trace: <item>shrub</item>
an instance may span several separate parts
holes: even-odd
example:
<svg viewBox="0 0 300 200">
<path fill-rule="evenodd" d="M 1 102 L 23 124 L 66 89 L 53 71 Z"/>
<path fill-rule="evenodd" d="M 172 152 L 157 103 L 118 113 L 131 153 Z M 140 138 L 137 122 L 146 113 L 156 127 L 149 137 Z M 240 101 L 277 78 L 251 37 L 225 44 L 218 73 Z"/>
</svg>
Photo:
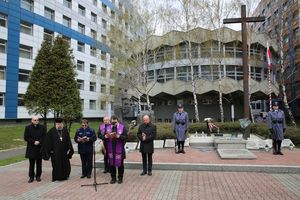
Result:
<svg viewBox="0 0 300 200">
<path fill-rule="evenodd" d="M 177 137 L 176 136 L 173 132 L 171 123 L 156 123 L 157 129 L 157 133 L 156 140 L 174 139 Z M 230 122 L 222 123 L 218 122 L 220 123 L 215 123 L 219 128 L 220 129 L 220 133 L 230 133 L 228 134 L 237 133 L 242 133 L 243 129 L 240 127 L 240 123 L 238 122 Z M 256 134 L 266 139 L 270 137 L 269 132 L 267 124 L 261 123 L 250 124 L 250 131 L 252 134 Z M 288 126 L 285 134 L 285 138 L 287 138 L 291 139 L 293 143 L 297 146 L 300 146 L 300 132 L 299 128 L 289 127 Z M 191 123 L 188 131 L 191 135 L 197 131 L 199 133 L 203 132 L 207 132 L 206 129 L 206 123 Z M 136 134 L 138 129 L 136 126 L 135 128 L 128 131 L 128 139 L 127 141 L 133 142 L 138 141 Z"/>
</svg>

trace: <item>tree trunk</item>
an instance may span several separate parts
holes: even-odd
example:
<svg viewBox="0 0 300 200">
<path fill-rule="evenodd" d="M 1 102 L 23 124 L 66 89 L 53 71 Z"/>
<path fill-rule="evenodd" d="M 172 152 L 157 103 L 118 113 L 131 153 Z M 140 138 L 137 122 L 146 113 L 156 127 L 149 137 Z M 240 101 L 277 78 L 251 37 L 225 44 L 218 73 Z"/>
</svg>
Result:
<svg viewBox="0 0 300 200">
<path fill-rule="evenodd" d="M 221 40 L 220 42 L 221 38 L 220 29 L 218 31 L 219 38 L 218 43 L 219 58 L 218 73 L 219 80 L 218 81 L 219 97 L 219 104 L 220 112 L 221 122 L 224 122 L 224 116 L 223 103 L 222 90 L 221 86 L 222 82 L 221 69 L 221 63 L 222 59 L 221 59 L 223 56 L 223 52 L 221 56 Z"/>
<path fill-rule="evenodd" d="M 188 55 L 191 66 L 191 79 L 193 95 L 194 103 L 195 114 L 196 122 L 199 122 L 200 121 L 199 117 L 198 104 L 196 90 L 196 84 L 194 70 L 193 68 L 192 53 L 191 41 L 189 39 L 188 44 Z"/>
</svg>

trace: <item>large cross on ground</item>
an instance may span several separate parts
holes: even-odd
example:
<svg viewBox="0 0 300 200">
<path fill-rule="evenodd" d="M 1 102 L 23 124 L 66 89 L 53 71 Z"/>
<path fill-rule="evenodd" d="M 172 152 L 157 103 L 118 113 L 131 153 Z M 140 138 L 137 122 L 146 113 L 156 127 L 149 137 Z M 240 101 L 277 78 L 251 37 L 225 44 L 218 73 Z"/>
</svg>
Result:
<svg viewBox="0 0 300 200">
<path fill-rule="evenodd" d="M 243 62 L 243 97 L 244 109 L 243 107 L 244 113 L 244 118 L 248 118 L 249 119 L 249 79 L 248 58 L 247 41 L 247 30 L 246 23 L 251 22 L 261 22 L 265 20 L 265 17 L 246 17 L 246 6 L 242 4 L 241 9 L 241 18 L 232 18 L 224 19 L 223 22 L 224 24 L 235 23 L 242 23 L 242 42 Z"/>
</svg>

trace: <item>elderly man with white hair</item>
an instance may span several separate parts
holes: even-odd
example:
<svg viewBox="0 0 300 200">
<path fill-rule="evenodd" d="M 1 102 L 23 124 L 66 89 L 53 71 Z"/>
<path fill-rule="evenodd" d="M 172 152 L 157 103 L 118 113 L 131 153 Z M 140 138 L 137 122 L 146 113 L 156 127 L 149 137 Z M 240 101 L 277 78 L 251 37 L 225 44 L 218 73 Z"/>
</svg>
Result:
<svg viewBox="0 0 300 200">
<path fill-rule="evenodd" d="M 143 124 L 140 125 L 138 129 L 137 136 L 141 142 L 140 147 L 140 151 L 142 155 L 143 168 L 143 172 L 140 174 L 141 176 L 148 174 L 150 177 L 152 174 L 152 156 L 154 152 L 154 145 L 153 140 L 155 139 L 156 135 L 156 127 L 155 125 L 151 123 L 150 118 L 147 114 L 143 118 Z"/>
<path fill-rule="evenodd" d="M 33 116 L 31 122 L 31 124 L 25 127 L 24 135 L 24 139 L 27 143 L 27 145 L 25 157 L 29 159 L 29 178 L 28 183 L 29 183 L 33 182 L 34 178 L 34 176 L 39 183 L 41 181 L 42 167 L 41 145 L 46 133 L 46 128 L 42 125 L 39 124 L 39 119 L 37 116 Z M 36 164 L 36 173 L 34 169 Z"/>
</svg>

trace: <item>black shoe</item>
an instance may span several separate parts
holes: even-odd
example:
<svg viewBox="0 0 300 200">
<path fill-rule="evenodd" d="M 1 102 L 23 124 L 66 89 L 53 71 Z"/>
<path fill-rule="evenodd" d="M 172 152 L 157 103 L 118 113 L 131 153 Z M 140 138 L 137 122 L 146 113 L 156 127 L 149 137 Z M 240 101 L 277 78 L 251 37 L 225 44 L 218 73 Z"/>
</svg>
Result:
<svg viewBox="0 0 300 200">
<path fill-rule="evenodd" d="M 91 175 L 87 175 L 87 178 L 90 179 L 91 177 Z"/>
<path fill-rule="evenodd" d="M 34 178 L 30 178 L 28 181 L 28 183 L 32 183 L 34 180 Z"/>
<path fill-rule="evenodd" d="M 148 176 L 152 176 L 152 172 L 150 170 L 148 173 Z"/>
<path fill-rule="evenodd" d="M 148 173 L 144 171 L 139 175 L 142 176 L 143 176 L 147 174 Z"/>
<path fill-rule="evenodd" d="M 176 151 L 176 154 L 179 154 L 180 152 L 181 151 Z"/>
<path fill-rule="evenodd" d="M 110 171 L 108 170 L 104 170 L 103 173 L 108 173 Z"/>
<path fill-rule="evenodd" d="M 81 179 L 86 177 L 87 176 L 83 175 L 80 177 Z"/>
<path fill-rule="evenodd" d="M 280 151 L 276 153 L 279 155 L 285 155 Z"/>
<path fill-rule="evenodd" d="M 186 153 L 183 149 L 181 152 L 181 153 L 185 154 Z"/>
<path fill-rule="evenodd" d="M 36 177 L 36 181 L 39 182 L 41 181 L 41 178 L 40 177 Z"/>
<path fill-rule="evenodd" d="M 116 179 L 112 179 L 110 182 L 110 184 L 115 184 L 116 183 Z"/>
<path fill-rule="evenodd" d="M 277 152 L 273 152 L 273 155 L 277 155 Z"/>
<path fill-rule="evenodd" d="M 123 183 L 123 179 L 119 179 L 118 182 L 118 184 L 122 184 Z"/>
</svg>

